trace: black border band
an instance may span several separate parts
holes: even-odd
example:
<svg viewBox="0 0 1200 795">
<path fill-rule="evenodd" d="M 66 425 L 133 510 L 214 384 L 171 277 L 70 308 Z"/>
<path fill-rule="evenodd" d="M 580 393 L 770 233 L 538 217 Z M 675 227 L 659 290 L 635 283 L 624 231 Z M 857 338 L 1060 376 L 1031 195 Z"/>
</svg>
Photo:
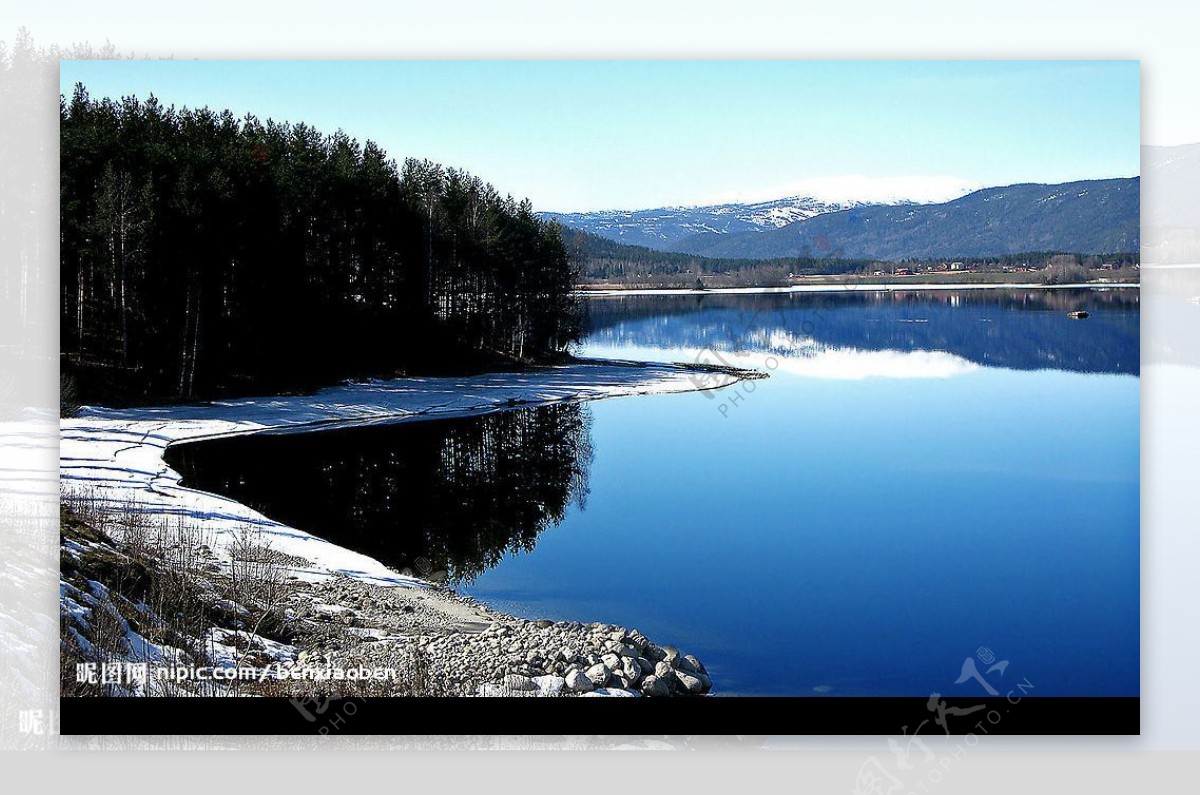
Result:
<svg viewBox="0 0 1200 795">
<path fill-rule="evenodd" d="M 943 736 L 947 733 L 926 698 L 820 697 L 715 697 L 707 698 L 392 698 L 311 700 L 299 702 L 270 698 L 62 698 L 59 731 L 71 735 L 165 735 L 205 733 L 237 735 L 394 735 L 513 734 L 515 727 L 537 726 L 544 732 L 627 734 L 632 730 L 696 734 L 899 735 Z M 1140 733 L 1140 697 L 1034 697 L 1030 696 L 1011 701 L 1005 698 L 946 698 L 944 721 L 951 735 L 1135 735 Z"/>
</svg>

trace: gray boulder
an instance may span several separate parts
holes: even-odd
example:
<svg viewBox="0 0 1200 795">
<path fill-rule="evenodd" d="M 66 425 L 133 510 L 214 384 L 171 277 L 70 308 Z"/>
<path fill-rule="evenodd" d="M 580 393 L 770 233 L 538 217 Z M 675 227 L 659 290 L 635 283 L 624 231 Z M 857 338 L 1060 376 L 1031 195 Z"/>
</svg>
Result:
<svg viewBox="0 0 1200 795">
<path fill-rule="evenodd" d="M 608 680 L 611 674 L 611 670 L 603 663 L 599 663 L 588 668 L 585 675 L 592 683 L 595 688 L 604 687 Z"/>
<path fill-rule="evenodd" d="M 697 677 L 692 674 L 682 671 L 675 671 L 676 680 L 681 688 L 681 689 L 692 695 L 701 695 L 704 691 L 702 681 Z"/>
<path fill-rule="evenodd" d="M 609 678 L 608 687 L 627 690 L 633 686 L 634 682 L 622 672 L 613 672 Z"/>
<path fill-rule="evenodd" d="M 644 695 L 658 697 L 670 696 L 670 688 L 667 683 L 653 674 L 645 677 L 641 683 L 641 689 Z"/>
<path fill-rule="evenodd" d="M 579 693 L 589 692 L 594 689 L 595 685 L 587 675 L 582 671 L 578 669 L 574 669 L 569 672 L 565 679 L 565 686 L 569 691 Z"/>
<path fill-rule="evenodd" d="M 626 677 L 632 682 L 636 683 L 643 675 L 642 667 L 638 664 L 636 660 L 625 656 L 622 660 L 622 670 Z"/>
</svg>

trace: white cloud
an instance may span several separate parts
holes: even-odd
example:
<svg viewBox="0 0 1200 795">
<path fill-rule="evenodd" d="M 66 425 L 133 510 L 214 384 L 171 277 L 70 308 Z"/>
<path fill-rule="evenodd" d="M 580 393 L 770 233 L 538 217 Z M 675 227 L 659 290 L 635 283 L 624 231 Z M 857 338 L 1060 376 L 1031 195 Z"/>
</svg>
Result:
<svg viewBox="0 0 1200 795">
<path fill-rule="evenodd" d="M 766 350 L 778 352 L 768 364 L 763 363 L 769 354 L 762 352 L 737 354 L 722 353 L 723 358 L 736 366 L 758 369 L 766 368 L 804 377 L 831 380 L 858 380 L 870 378 L 909 379 L 945 379 L 977 371 L 981 366 L 960 356 L 938 350 L 865 350 L 849 347 L 831 347 L 818 343 L 809 337 L 800 337 L 777 329 L 758 341 L 767 343 Z"/>
<path fill-rule="evenodd" d="M 845 380 L 858 380 L 868 378 L 884 378 L 899 379 L 926 378 L 945 379 L 979 370 L 978 365 L 962 357 L 945 352 L 924 350 L 908 351 L 889 350 L 865 351 L 849 348 L 830 348 L 805 357 L 780 357 L 778 369 L 797 375 L 822 379 Z"/>
<path fill-rule="evenodd" d="M 737 367 L 785 373 L 810 378 L 830 380 L 858 380 L 870 378 L 905 379 L 946 379 L 979 371 L 981 365 L 949 352 L 934 350 L 903 351 L 894 349 L 866 350 L 850 347 L 830 347 L 805 336 L 797 336 L 783 329 L 756 336 L 754 350 L 737 352 L 720 349 L 681 348 L 594 344 L 586 346 L 579 353 L 585 357 L 606 358 L 625 358 L 649 361 L 680 362 L 719 362 Z"/>
</svg>

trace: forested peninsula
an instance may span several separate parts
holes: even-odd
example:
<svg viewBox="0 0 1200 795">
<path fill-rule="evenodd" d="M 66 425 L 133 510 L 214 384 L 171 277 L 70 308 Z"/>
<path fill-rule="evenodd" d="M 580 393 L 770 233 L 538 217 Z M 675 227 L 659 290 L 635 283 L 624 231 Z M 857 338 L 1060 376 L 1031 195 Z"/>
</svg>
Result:
<svg viewBox="0 0 1200 795">
<path fill-rule="evenodd" d="M 519 201 L 466 172 L 419 159 L 397 161 L 373 142 L 360 143 L 344 133 L 213 110 L 165 107 L 156 98 L 94 99 L 78 84 L 71 98 L 61 97 L 61 350 L 65 392 L 79 402 L 150 403 L 309 389 L 344 378 L 409 373 L 443 374 L 560 362 L 581 330 L 578 300 L 571 290 L 577 278 L 557 224 L 537 217 L 528 201 Z"/>
</svg>

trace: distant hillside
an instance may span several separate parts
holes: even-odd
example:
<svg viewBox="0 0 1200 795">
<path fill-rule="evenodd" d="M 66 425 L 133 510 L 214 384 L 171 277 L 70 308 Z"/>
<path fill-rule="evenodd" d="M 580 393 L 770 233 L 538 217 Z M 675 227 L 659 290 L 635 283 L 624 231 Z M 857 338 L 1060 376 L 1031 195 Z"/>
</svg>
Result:
<svg viewBox="0 0 1200 795">
<path fill-rule="evenodd" d="M 840 274 L 859 270 L 871 264 L 869 260 L 837 260 L 789 257 L 769 260 L 749 259 L 713 258 L 684 253 L 658 250 L 647 247 L 619 243 L 590 232 L 563 227 L 563 242 L 584 281 L 598 280 L 626 283 L 672 283 L 691 287 L 696 279 L 724 276 L 720 284 L 767 286 L 786 284 L 790 274 L 805 272 Z"/>
<path fill-rule="evenodd" d="M 859 202 L 829 202 L 807 197 L 791 197 L 771 201 L 749 204 L 734 203 L 699 207 L 672 207 L 627 211 L 605 211 L 578 213 L 542 213 L 543 218 L 557 221 L 564 226 L 589 232 L 609 240 L 660 250 L 676 250 L 680 241 L 691 238 L 715 237 L 747 232 L 751 233 L 774 229 L 821 214 L 856 207 Z"/>
<path fill-rule="evenodd" d="M 980 190 L 948 203 L 924 205 L 873 205 L 818 215 L 772 230 L 748 234 L 694 235 L 674 245 L 678 251 L 711 257 L 764 259 L 806 255 L 895 261 L 911 258 L 994 256 L 1029 251 L 1067 251 L 1087 254 L 1139 250 L 1140 179 L 1136 177 L 1048 185 L 1026 184 Z"/>
<path fill-rule="evenodd" d="M 769 259 L 737 258 L 714 258 L 618 243 L 589 232 L 564 227 L 562 234 L 565 247 L 583 282 L 632 286 L 695 287 L 698 280 L 704 287 L 777 286 L 792 284 L 794 277 L 872 275 L 881 270 L 886 273 L 896 265 L 868 258 L 788 257 Z M 1098 269 L 1106 263 L 1125 269 L 1139 263 L 1137 252 L 1109 252 L 1099 256 L 1083 256 L 1070 252 L 1042 251 L 980 257 L 957 257 L 959 269 L 977 275 L 957 274 L 956 281 L 987 280 L 986 275 L 1045 269 L 1051 262 L 1072 261 L 1086 270 Z M 949 270 L 949 265 L 944 258 L 925 260 L 908 259 L 905 264 L 910 270 L 927 274 Z M 1044 271 L 1034 280 L 1041 281 L 1051 278 L 1050 271 Z M 1119 273 L 1124 280 L 1136 279 L 1128 270 Z"/>
</svg>

